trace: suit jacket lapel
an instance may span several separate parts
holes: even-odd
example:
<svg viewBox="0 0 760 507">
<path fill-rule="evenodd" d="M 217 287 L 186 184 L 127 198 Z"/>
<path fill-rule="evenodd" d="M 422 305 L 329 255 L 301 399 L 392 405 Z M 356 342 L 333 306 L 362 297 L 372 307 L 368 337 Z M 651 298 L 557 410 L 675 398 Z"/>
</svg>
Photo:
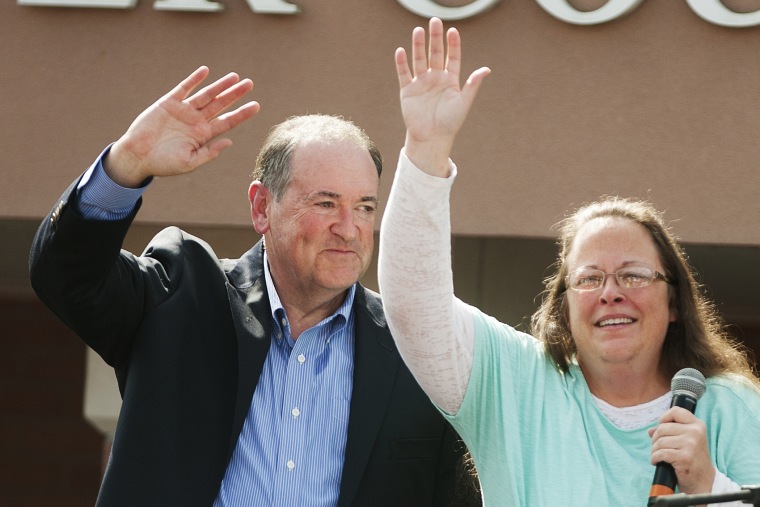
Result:
<svg viewBox="0 0 760 507">
<path fill-rule="evenodd" d="M 349 506 L 357 491 L 385 415 L 387 405 L 391 396 L 400 360 L 398 353 L 385 321 L 380 299 L 359 286 L 356 293 L 353 310 L 355 314 L 355 344 L 354 377 L 347 440 L 338 506 Z"/>
<path fill-rule="evenodd" d="M 379 297 L 358 286 L 353 307 L 355 314 L 355 342 L 354 375 L 347 441 L 339 501 L 338 506 L 349 506 L 356 494 L 384 418 L 387 406 L 392 393 L 398 368 L 401 360 L 386 324 Z M 263 249 L 260 241 L 229 269 L 227 291 L 238 340 L 238 386 L 229 451 L 231 457 L 250 408 L 252 397 L 271 343 L 272 324 L 270 308 L 263 271 Z"/>
<path fill-rule="evenodd" d="M 264 278 L 262 241 L 260 241 L 237 261 L 229 272 L 227 290 L 234 324 L 236 329 L 238 349 L 238 380 L 235 410 L 232 427 L 229 454 L 232 455 L 245 420 L 249 412 L 253 394 L 262 370 L 265 359 L 269 349 L 272 330 L 271 311 Z"/>
</svg>

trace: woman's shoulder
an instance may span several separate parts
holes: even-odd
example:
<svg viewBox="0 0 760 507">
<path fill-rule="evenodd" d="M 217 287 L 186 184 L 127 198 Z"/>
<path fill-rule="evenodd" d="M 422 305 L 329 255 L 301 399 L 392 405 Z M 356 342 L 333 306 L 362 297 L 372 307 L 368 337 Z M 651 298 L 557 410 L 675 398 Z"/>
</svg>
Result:
<svg viewBox="0 0 760 507">
<path fill-rule="evenodd" d="M 735 374 L 720 374 L 706 378 L 706 383 L 707 387 L 704 395 L 705 401 L 715 405 L 727 405 L 739 409 L 744 406 L 751 411 L 760 421 L 760 389 L 748 379 L 742 376 Z"/>
</svg>

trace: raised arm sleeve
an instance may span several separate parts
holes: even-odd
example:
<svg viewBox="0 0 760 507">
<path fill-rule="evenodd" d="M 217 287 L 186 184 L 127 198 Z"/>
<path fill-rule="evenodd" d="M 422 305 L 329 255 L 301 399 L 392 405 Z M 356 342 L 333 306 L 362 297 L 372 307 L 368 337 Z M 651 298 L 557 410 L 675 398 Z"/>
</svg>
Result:
<svg viewBox="0 0 760 507">
<path fill-rule="evenodd" d="M 131 214 L 135 208 L 139 199 L 147 188 L 149 181 L 140 188 L 132 189 L 121 187 L 108 177 L 103 167 L 103 160 L 110 149 L 109 145 L 84 174 L 77 185 L 78 199 L 74 201 L 78 211 L 88 220 L 122 220 Z"/>
<path fill-rule="evenodd" d="M 449 199 L 451 187 L 456 175 L 456 167 L 452 164 L 449 178 L 439 178 L 425 174 L 412 164 L 402 151 L 389 199 L 381 225 L 378 269 L 380 286 L 387 319 L 400 353 L 422 387 L 435 404 L 448 414 L 455 414 L 462 404 L 472 366 L 472 355 L 474 340 L 474 325 L 468 306 L 454 297 L 451 263 L 451 244 Z"/>
</svg>

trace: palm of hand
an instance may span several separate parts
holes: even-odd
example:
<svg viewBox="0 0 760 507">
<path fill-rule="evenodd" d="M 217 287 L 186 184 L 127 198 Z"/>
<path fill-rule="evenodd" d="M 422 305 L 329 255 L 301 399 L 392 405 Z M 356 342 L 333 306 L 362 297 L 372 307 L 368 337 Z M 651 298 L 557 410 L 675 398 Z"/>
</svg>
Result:
<svg viewBox="0 0 760 507">
<path fill-rule="evenodd" d="M 204 114 L 185 101 L 180 101 L 168 96 L 158 101 L 141 115 L 127 133 L 134 136 L 131 145 L 135 147 L 135 154 L 142 163 L 141 172 L 155 176 L 168 176 L 186 173 L 191 171 L 203 163 L 200 152 L 213 137 L 211 124 Z"/>
<path fill-rule="evenodd" d="M 429 69 L 425 73 L 417 75 L 413 80 L 401 89 L 400 94 L 402 113 L 408 132 L 418 140 L 422 140 L 427 137 L 444 136 L 455 136 L 462 124 L 470 106 L 462 95 L 458 81 L 459 77 L 446 70 L 437 70 Z"/>
<path fill-rule="evenodd" d="M 240 80 L 237 74 L 231 73 L 198 91 L 192 92 L 208 74 L 208 67 L 200 67 L 168 93 L 138 116 L 124 135 L 113 146 L 107 158 L 109 175 L 120 184 L 138 185 L 146 179 L 155 176 L 168 176 L 186 173 L 215 158 L 224 149 L 232 144 L 231 140 L 219 137 L 258 112 L 260 106 L 255 102 L 249 102 L 228 113 L 220 114 L 254 87 L 249 79 Z"/>
</svg>

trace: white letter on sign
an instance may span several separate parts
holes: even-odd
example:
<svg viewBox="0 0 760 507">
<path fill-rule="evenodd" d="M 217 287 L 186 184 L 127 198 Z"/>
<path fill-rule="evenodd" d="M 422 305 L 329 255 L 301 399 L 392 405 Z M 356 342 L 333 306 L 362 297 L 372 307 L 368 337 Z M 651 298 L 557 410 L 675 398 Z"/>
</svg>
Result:
<svg viewBox="0 0 760 507">
<path fill-rule="evenodd" d="M 154 9 L 158 10 L 177 11 L 213 12 L 220 11 L 225 7 L 220 3 L 206 0 L 156 0 L 153 5 Z"/>
<path fill-rule="evenodd" d="M 583 12 L 577 10 L 565 0 L 536 0 L 541 7 L 553 16 L 568 23 L 582 25 L 588 25 L 605 23 L 627 14 L 636 8 L 643 0 L 610 0 L 603 6 L 593 11 Z"/>
<path fill-rule="evenodd" d="M 296 14 L 300 12 L 300 8 L 296 5 L 288 3 L 283 0 L 246 0 L 253 11 L 253 12 L 265 14 Z"/>
<path fill-rule="evenodd" d="M 201 11 L 205 12 L 220 11 L 225 7 L 220 3 L 208 0 L 156 0 L 153 7 L 158 10 L 191 11 Z M 279 14 L 295 14 L 300 11 L 299 7 L 288 3 L 283 0 L 246 0 L 254 13 Z"/>
<path fill-rule="evenodd" d="M 99 8 L 115 8 L 126 9 L 135 7 L 137 0 L 18 0 L 18 5 L 32 6 L 57 7 Z"/>
<path fill-rule="evenodd" d="M 412 12 L 425 18 L 434 17 L 438 17 L 444 20 L 454 20 L 468 18 L 479 14 L 495 5 L 500 0 L 476 0 L 469 4 L 459 7 L 445 7 L 438 4 L 432 0 L 398 0 L 399 3 Z"/>
<path fill-rule="evenodd" d="M 760 25 L 760 11 L 748 13 L 738 13 L 729 9 L 718 0 L 687 0 L 687 3 L 695 13 L 708 22 L 718 25 L 728 27 L 747 27 Z"/>
</svg>

